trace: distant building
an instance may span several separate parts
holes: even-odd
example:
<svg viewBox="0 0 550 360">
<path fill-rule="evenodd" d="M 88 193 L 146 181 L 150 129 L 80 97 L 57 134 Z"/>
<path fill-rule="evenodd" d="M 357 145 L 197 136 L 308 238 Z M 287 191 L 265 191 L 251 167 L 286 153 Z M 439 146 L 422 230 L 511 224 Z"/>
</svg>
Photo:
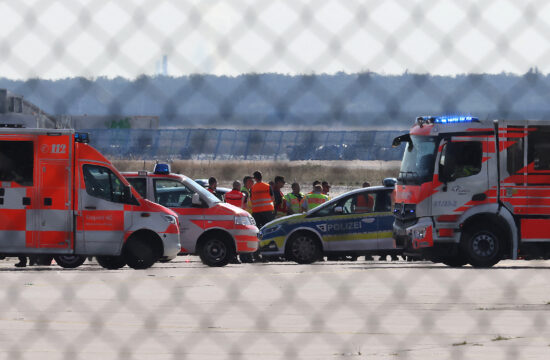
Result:
<svg viewBox="0 0 550 360">
<path fill-rule="evenodd" d="M 158 116 L 149 116 L 133 115 L 129 116 L 119 115 L 63 115 L 55 116 L 47 113 L 34 104 L 24 99 L 23 96 L 12 93 L 5 89 L 0 89 L 0 124 L 12 124 L 21 125 L 27 128 L 58 128 L 91 129 L 126 128 L 137 129 L 158 129 L 160 124 L 160 120 Z"/>
<path fill-rule="evenodd" d="M 25 100 L 23 96 L 12 93 L 4 89 L 0 89 L 0 124 L 13 124 L 22 125 L 25 127 L 34 128 L 38 127 L 43 128 L 57 128 L 57 122 L 55 117 L 45 112 L 37 106 L 30 102 Z"/>
</svg>

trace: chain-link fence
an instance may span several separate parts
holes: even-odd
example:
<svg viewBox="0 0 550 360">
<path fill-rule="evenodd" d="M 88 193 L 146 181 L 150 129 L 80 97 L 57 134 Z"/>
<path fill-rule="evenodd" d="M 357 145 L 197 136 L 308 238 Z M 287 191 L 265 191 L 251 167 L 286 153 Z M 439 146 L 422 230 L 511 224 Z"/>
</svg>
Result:
<svg viewBox="0 0 550 360">
<path fill-rule="evenodd" d="M 0 0 L 0 86 L 39 106 L 29 113 L 41 121 L 86 115 L 122 119 L 128 116 L 159 116 L 161 129 L 102 129 L 91 125 L 92 143 L 112 158 L 157 159 L 206 159 L 219 160 L 396 159 L 390 147 L 393 134 L 408 127 L 416 115 L 468 113 L 484 119 L 548 119 L 549 112 L 550 3 L 543 1 L 364 1 L 355 0 L 277 1 L 255 0 L 202 1 L 97 1 Z M 91 261 L 72 271 L 49 265 L 15 269 L 10 258 L 0 265 L 4 293 L 0 300 L 0 358 L 235 359 L 467 359 L 471 358 L 544 359 L 550 357 L 550 327 L 547 322 L 550 299 L 547 261 L 504 261 L 493 269 L 453 268 L 425 262 L 375 260 L 342 256 L 306 266 L 284 261 L 248 264 L 231 264 L 222 268 L 207 268 L 195 256 L 182 256 L 142 272 L 129 269 L 107 271 Z M 0 219 L 0 230 L 9 229 L 10 218 Z M 2 106 L 14 114 L 17 106 Z"/>
</svg>

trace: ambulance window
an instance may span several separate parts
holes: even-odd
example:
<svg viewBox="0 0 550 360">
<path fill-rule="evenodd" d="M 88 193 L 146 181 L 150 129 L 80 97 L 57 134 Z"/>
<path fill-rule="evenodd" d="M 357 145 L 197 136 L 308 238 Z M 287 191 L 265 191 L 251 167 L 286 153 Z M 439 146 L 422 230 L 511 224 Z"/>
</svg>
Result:
<svg viewBox="0 0 550 360">
<path fill-rule="evenodd" d="M 192 197 L 195 192 L 177 180 L 165 179 L 154 179 L 155 202 L 167 207 L 185 207 L 183 208 L 192 207 Z"/>
<path fill-rule="evenodd" d="M 550 144 L 548 140 L 550 136 L 550 126 L 540 126 L 535 128 L 537 131 L 531 131 L 528 136 L 528 152 L 527 156 L 529 164 L 533 163 L 534 167 L 534 170 L 550 170 Z"/>
<path fill-rule="evenodd" d="M 138 178 L 128 177 L 127 180 L 134 188 L 144 199 L 147 198 L 146 193 L 147 186 L 146 185 L 146 178 Z"/>
<path fill-rule="evenodd" d="M 109 169 L 103 166 L 89 165 L 84 165 L 83 170 L 84 180 L 87 193 L 92 196 L 112 202 L 120 203 L 124 203 L 124 185 L 120 179 Z"/>
<path fill-rule="evenodd" d="M 23 186 L 33 186 L 34 150 L 32 141 L 0 141 L 0 181 L 11 182 L 15 182 Z"/>
</svg>

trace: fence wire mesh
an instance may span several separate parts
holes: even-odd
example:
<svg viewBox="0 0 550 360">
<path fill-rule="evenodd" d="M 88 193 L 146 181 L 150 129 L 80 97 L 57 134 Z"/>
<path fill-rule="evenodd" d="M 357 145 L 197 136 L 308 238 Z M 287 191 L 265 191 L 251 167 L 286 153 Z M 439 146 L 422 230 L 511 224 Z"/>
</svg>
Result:
<svg viewBox="0 0 550 360">
<path fill-rule="evenodd" d="M 104 124 L 81 119 L 84 128 L 91 129 L 92 139 L 110 158 L 173 159 L 303 160 L 316 158 L 312 153 L 325 146 L 342 155 L 341 146 L 361 146 L 355 160 L 396 160 L 383 154 L 395 131 L 407 128 L 417 114 L 470 113 L 483 118 L 518 119 L 548 119 L 550 79 L 548 75 L 550 7 L 547 1 L 269 1 L 265 0 L 195 1 L 25 1 L 0 1 L 0 86 L 41 107 L 29 110 L 39 124 L 51 120 L 60 125 L 68 115 L 120 116 L 141 115 L 160 117 L 160 129 L 102 129 Z M 184 256 L 142 272 L 129 269 L 106 271 L 91 260 L 73 271 L 45 265 L 15 270 L 9 257 L 0 267 L 4 291 L 0 301 L 0 357 L 8 359 L 47 358 L 182 359 L 356 359 L 390 359 L 549 358 L 550 350 L 548 261 L 504 261 L 493 269 L 453 268 L 427 262 L 383 261 L 320 261 L 310 266 L 281 262 L 228 265 L 222 268 L 207 268 L 195 256 Z M 7 111 L 18 113 L 12 103 Z M 372 138 L 383 134 L 384 142 Z"/>
</svg>

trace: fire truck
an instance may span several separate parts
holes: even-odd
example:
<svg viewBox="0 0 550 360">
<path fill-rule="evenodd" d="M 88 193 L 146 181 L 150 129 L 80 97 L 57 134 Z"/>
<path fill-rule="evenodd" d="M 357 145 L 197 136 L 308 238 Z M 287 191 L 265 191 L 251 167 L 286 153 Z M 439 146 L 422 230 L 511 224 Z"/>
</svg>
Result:
<svg viewBox="0 0 550 360">
<path fill-rule="evenodd" d="M 393 142 L 394 146 L 406 143 L 396 189 L 393 232 L 397 243 L 405 246 L 407 253 L 415 255 L 421 254 L 428 259 L 455 267 L 470 264 L 474 267 L 491 267 L 503 259 L 548 259 L 550 255 L 550 160 L 550 122 L 521 120 L 515 121 L 483 121 L 471 116 L 424 116 L 418 118 L 408 134 L 397 137 Z"/>
<path fill-rule="evenodd" d="M 79 267 L 87 256 L 95 256 L 100 265 L 109 269 L 121 268 L 126 265 L 136 269 L 143 269 L 152 266 L 157 260 L 174 258 L 180 250 L 178 216 L 170 210 L 142 198 L 104 156 L 88 144 L 88 136 L 84 133 L 77 133 L 72 130 L 42 129 L 30 129 L 6 126 L 0 129 L 0 233 L 0 254 L 7 256 L 53 255 L 58 265 L 67 268 Z"/>
<path fill-rule="evenodd" d="M 243 209 L 224 203 L 198 183 L 183 175 L 172 173 L 168 164 L 157 164 L 153 172 L 143 171 L 122 173 L 132 185 L 143 197 L 169 208 L 176 212 L 179 217 L 182 243 L 181 254 L 196 254 L 200 256 L 202 262 L 208 266 L 219 267 L 224 266 L 234 259 L 236 254 L 250 254 L 256 252 L 259 246 L 258 229 L 252 216 Z"/>
</svg>

